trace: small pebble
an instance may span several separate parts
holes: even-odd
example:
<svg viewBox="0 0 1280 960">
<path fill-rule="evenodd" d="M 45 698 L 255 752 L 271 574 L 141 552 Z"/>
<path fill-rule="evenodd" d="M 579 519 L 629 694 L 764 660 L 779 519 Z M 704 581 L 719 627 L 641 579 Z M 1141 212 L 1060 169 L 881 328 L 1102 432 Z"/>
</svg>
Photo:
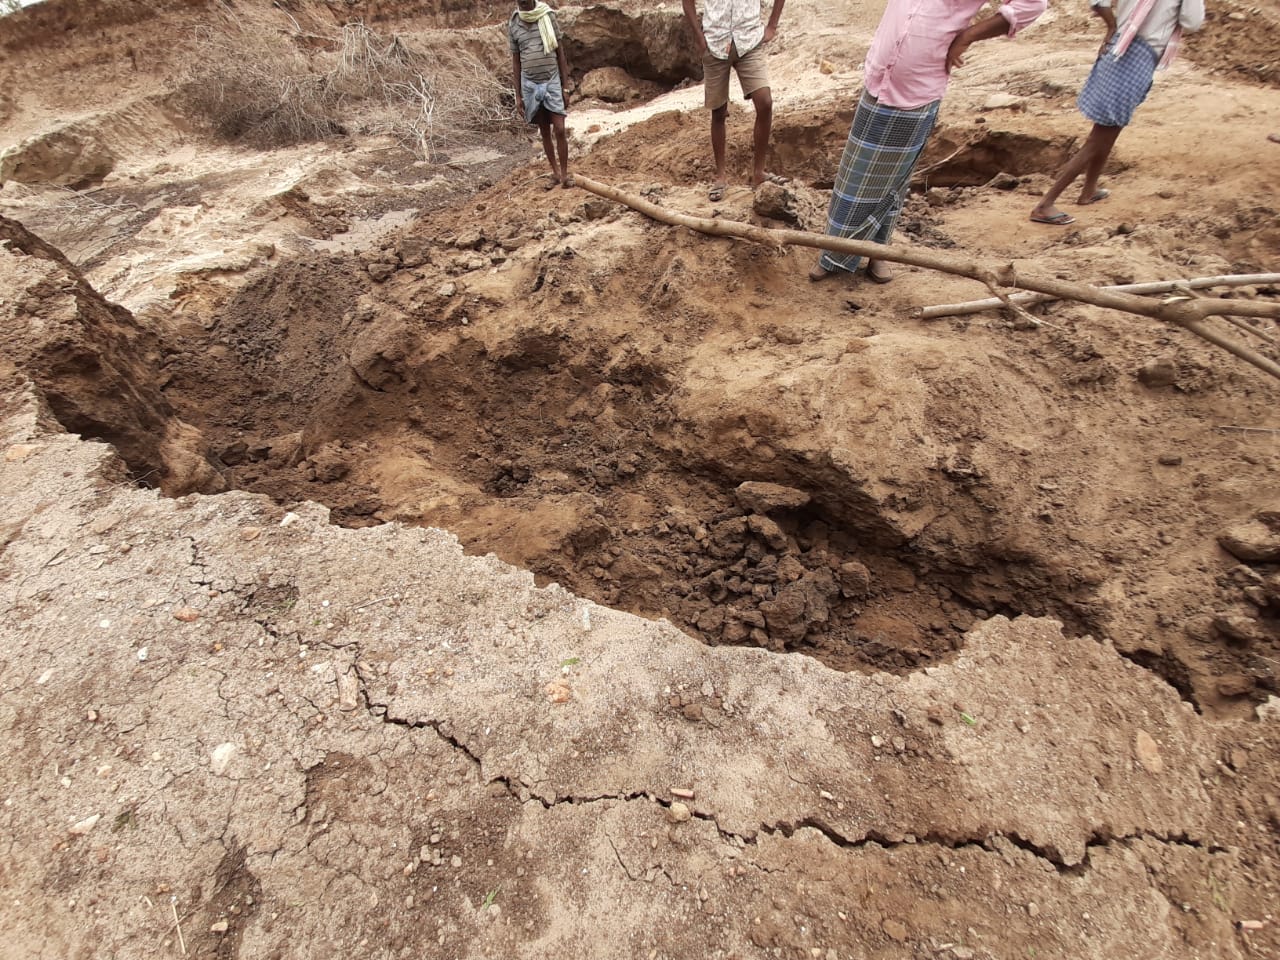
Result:
<svg viewBox="0 0 1280 960">
<path fill-rule="evenodd" d="M 78 822 L 71 827 L 69 832 L 74 835 L 84 835 L 92 831 L 101 818 L 101 814 L 94 814 Z"/>
<path fill-rule="evenodd" d="M 666 814 L 668 820 L 673 823 L 680 823 L 685 822 L 691 819 L 691 812 L 689 807 L 685 804 L 681 802 L 673 802 Z"/>
</svg>

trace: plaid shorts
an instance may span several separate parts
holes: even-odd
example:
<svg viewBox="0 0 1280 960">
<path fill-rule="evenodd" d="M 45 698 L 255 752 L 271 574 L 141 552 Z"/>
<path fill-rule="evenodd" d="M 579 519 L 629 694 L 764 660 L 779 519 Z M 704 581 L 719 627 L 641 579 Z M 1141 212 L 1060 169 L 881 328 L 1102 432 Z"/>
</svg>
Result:
<svg viewBox="0 0 1280 960">
<path fill-rule="evenodd" d="M 1130 123 L 1135 110 L 1144 101 L 1150 90 L 1159 57 L 1153 48 L 1139 37 L 1135 37 L 1123 55 L 1117 59 L 1111 55 L 1111 46 L 1097 59 L 1079 96 L 1077 105 L 1083 115 L 1096 124 L 1109 127 L 1125 127 Z"/>
</svg>

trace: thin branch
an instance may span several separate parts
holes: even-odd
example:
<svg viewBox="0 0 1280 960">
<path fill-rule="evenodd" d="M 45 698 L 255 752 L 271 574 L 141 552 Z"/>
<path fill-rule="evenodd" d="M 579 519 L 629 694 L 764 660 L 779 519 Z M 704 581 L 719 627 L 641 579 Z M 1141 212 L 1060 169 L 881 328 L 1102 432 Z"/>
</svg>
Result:
<svg viewBox="0 0 1280 960">
<path fill-rule="evenodd" d="M 797 230 L 770 229 L 735 221 L 700 218 L 670 211 L 631 194 L 578 174 L 575 182 L 587 191 L 625 205 L 660 222 L 692 229 L 709 235 L 740 238 L 774 247 L 793 245 L 913 265 L 970 278 L 988 285 L 1014 286 L 1052 296 L 1139 315 L 1181 326 L 1280 380 L 1280 364 L 1206 325 L 1209 317 L 1232 314 L 1280 319 L 1280 305 L 1220 299 L 1189 300 L 1183 297 L 1157 301 L 1122 292 L 1109 291 L 1076 282 L 1022 275 L 1009 264 L 998 268 L 916 248 L 840 238 Z"/>
<path fill-rule="evenodd" d="M 1225 319 L 1240 329 L 1273 346 L 1277 343 L 1276 339 L 1253 325 L 1247 321 L 1241 318 L 1233 316 L 1227 316 Z"/>
<path fill-rule="evenodd" d="M 1229 275 L 1105 286 L 1100 289 L 1137 294 L 1167 293 L 1173 291 L 1181 283 L 1192 289 L 1206 289 L 1214 287 L 1231 287 L 1253 285 L 1280 284 L 1280 273 Z M 1002 308 L 1006 305 L 996 297 L 977 300 L 917 308 L 913 316 L 923 320 L 966 315 Z M 1029 293 L 1019 293 L 1009 297 L 1013 302 L 1025 306 L 1049 302 L 1056 298 L 1045 294 Z"/>
</svg>

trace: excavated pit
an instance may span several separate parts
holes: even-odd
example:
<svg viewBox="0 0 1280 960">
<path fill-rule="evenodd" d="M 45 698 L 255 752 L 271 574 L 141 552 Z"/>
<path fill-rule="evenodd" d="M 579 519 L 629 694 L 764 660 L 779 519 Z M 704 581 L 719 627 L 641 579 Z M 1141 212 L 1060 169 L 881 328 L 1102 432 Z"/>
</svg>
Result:
<svg viewBox="0 0 1280 960">
<path fill-rule="evenodd" d="M 1072 136 L 1045 137 L 998 128 L 984 118 L 978 125 L 961 121 L 941 124 L 930 138 L 912 180 L 913 190 L 985 186 L 1002 175 L 1006 178 L 1055 175 L 1077 145 Z M 672 183 L 704 181 L 710 169 L 705 139 L 706 118 L 697 113 L 671 111 L 660 113 L 633 125 L 596 146 L 592 156 L 602 166 L 628 170 L 631 158 L 643 151 L 647 157 L 647 176 Z M 831 190 L 853 117 L 853 104 L 843 100 L 776 116 L 770 144 L 771 163 L 798 181 L 818 190 Z M 749 170 L 751 110 L 747 108 L 731 110 L 727 154 L 729 169 Z M 662 149 L 653 150 L 653 143 L 663 144 Z"/>
<path fill-rule="evenodd" d="M 602 604 L 670 621 L 709 644 L 744 644 L 814 656 L 835 669 L 910 670 L 946 659 L 975 621 L 996 613 L 1053 615 L 1075 633 L 1091 630 L 1088 592 L 1027 557 L 990 552 L 978 563 L 938 556 L 910 543 L 874 500 L 830 464 L 780 456 L 764 474 L 742 457 L 703 450 L 671 400 L 679 382 L 678 349 L 647 351 L 592 331 L 521 324 L 519 304 L 505 305 L 513 335 L 496 346 L 468 336 L 465 315 L 487 305 L 458 299 L 412 329 L 386 334 L 367 295 L 368 274 L 357 260 L 336 257 L 299 262 L 259 276 L 204 323 L 208 331 L 168 358 L 164 393 L 184 419 L 200 427 L 219 456 L 226 484 L 289 502 L 308 499 L 329 505 L 334 522 L 357 527 L 393 520 L 448 528 L 474 553 L 490 552 Z M 533 281 L 534 288 L 561 281 L 545 269 Z M 767 481 L 784 489 L 754 492 L 748 481 Z"/>
</svg>

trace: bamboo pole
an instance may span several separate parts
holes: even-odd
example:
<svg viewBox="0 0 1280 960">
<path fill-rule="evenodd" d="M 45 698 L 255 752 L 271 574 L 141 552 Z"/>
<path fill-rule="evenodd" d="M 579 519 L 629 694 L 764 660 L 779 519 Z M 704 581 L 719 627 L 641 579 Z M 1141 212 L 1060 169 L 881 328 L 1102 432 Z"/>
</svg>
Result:
<svg viewBox="0 0 1280 960">
<path fill-rule="evenodd" d="M 1071 281 L 1020 275 L 1011 264 L 995 268 L 979 263 L 915 248 L 834 237 L 799 230 L 771 229 L 736 221 L 695 217 L 668 210 L 640 197 L 578 174 L 575 183 L 589 192 L 624 205 L 662 223 L 688 228 L 708 235 L 744 239 L 777 248 L 794 245 L 919 266 L 980 281 L 999 296 L 998 286 L 1010 286 L 1048 295 L 1056 299 L 1073 300 L 1176 324 L 1280 380 L 1280 364 L 1206 325 L 1209 317 L 1226 315 L 1253 316 L 1280 320 L 1280 304 L 1210 298 L 1194 299 L 1185 296 L 1158 301 L 1123 292 L 1110 291 Z"/>
<path fill-rule="evenodd" d="M 1280 272 L 1267 274 L 1229 275 L 1105 286 L 1100 289 L 1137 294 L 1169 293 L 1179 286 L 1197 289 L 1273 284 L 1280 283 Z M 913 316 L 925 320 L 967 315 L 1005 307 L 1004 303 L 998 298 L 992 298 L 917 308 Z M 1025 306 L 1052 301 L 1052 296 L 1035 293 L 1018 293 L 1009 298 L 1012 302 Z"/>
</svg>

